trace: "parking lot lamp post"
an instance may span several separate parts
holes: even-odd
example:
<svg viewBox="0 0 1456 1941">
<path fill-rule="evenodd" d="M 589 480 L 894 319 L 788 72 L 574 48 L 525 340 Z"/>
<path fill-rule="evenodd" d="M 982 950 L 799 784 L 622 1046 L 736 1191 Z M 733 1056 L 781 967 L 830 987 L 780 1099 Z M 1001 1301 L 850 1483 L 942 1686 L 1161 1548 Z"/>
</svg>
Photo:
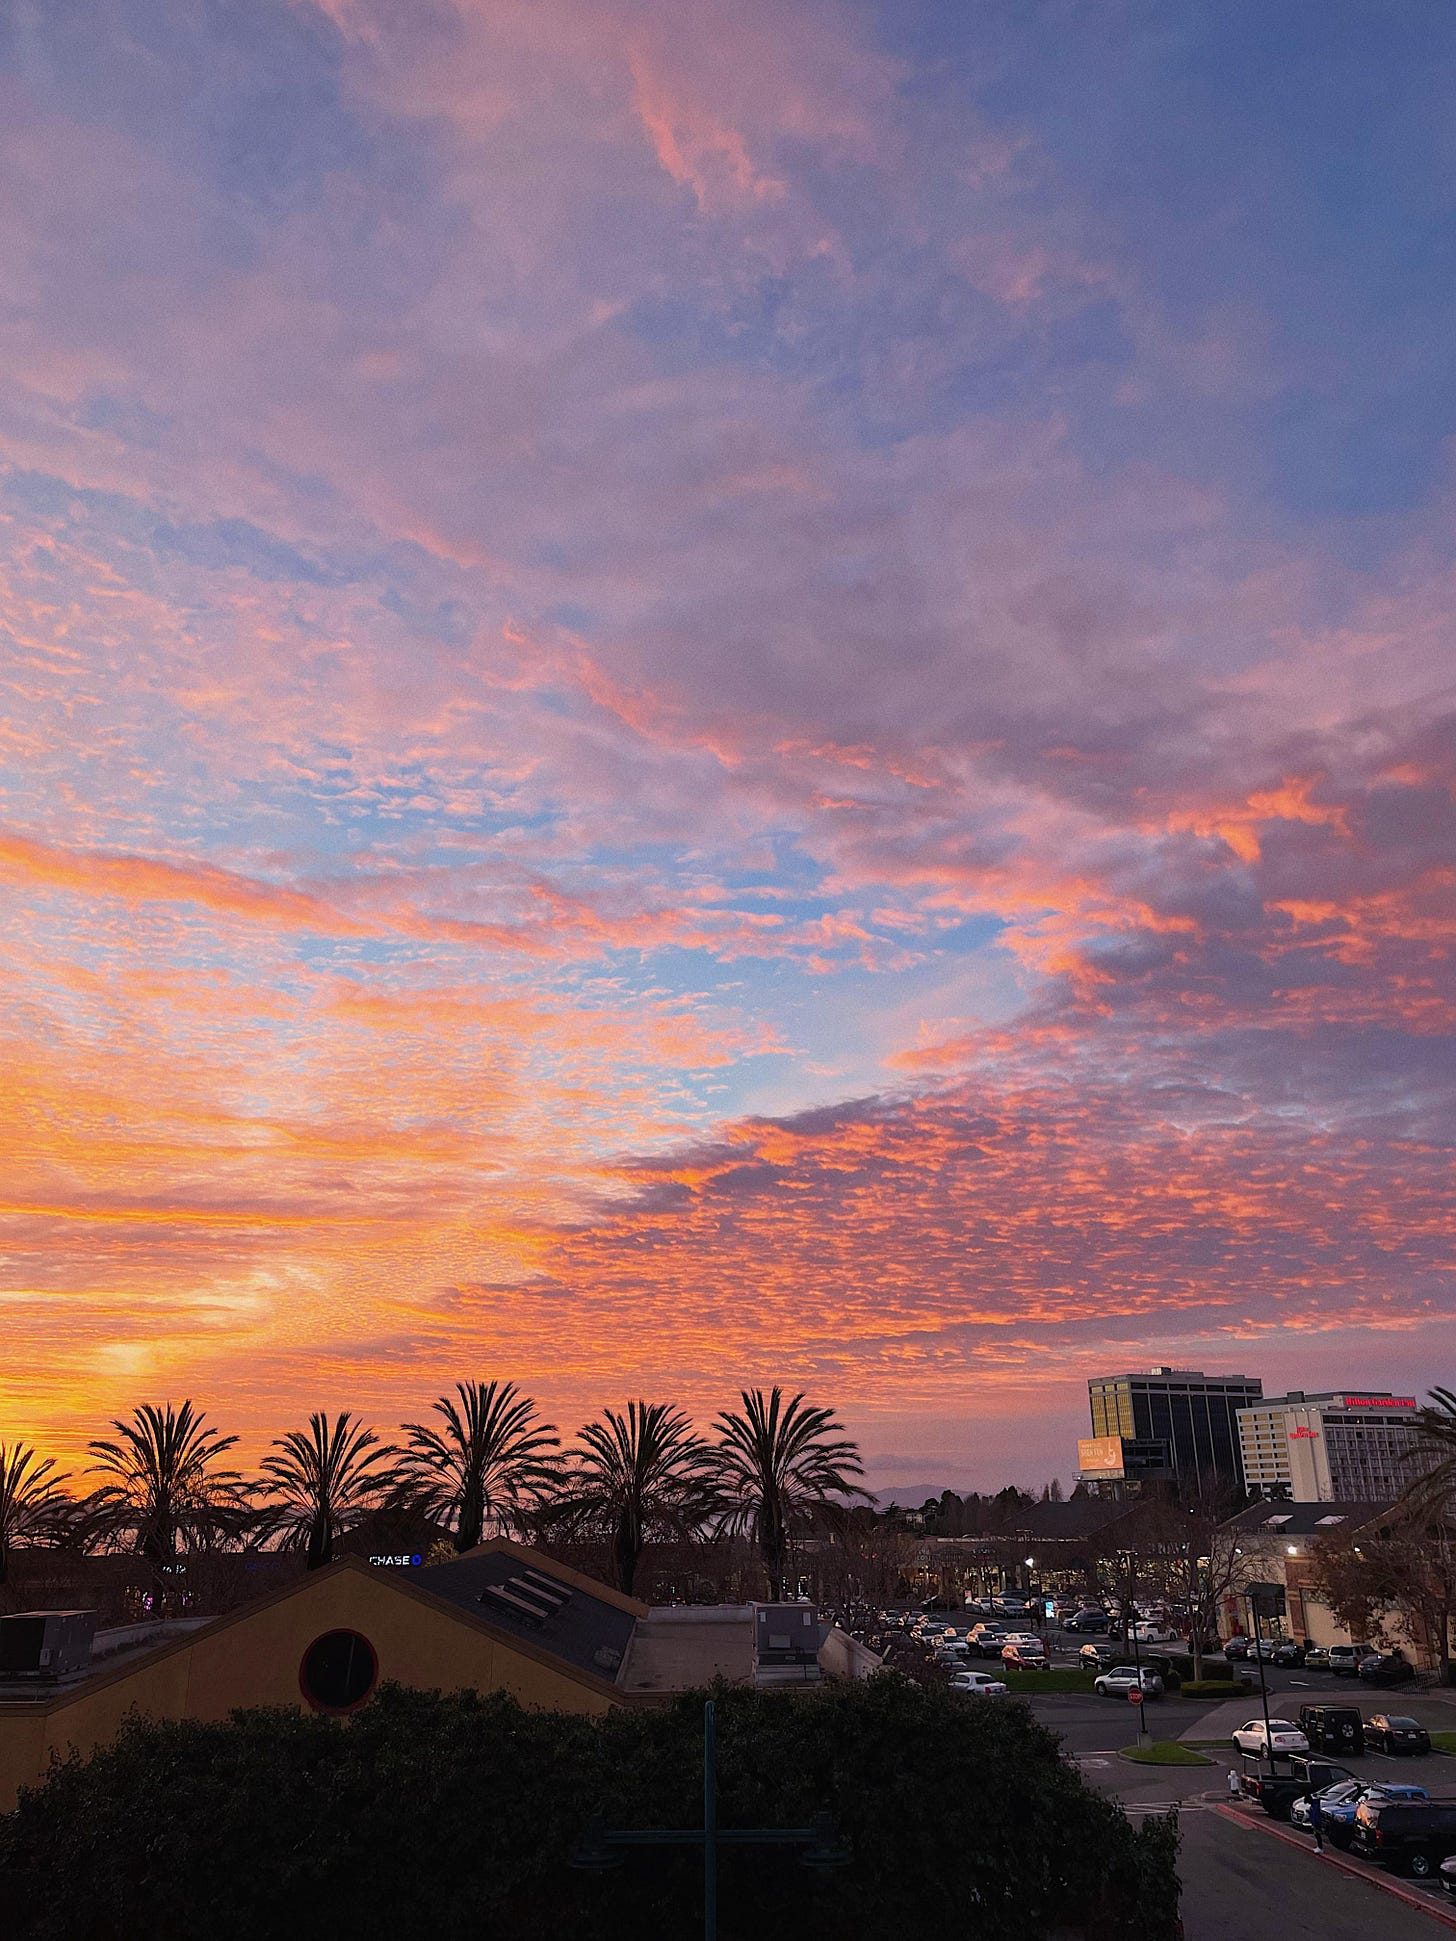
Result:
<svg viewBox="0 0 1456 1941">
<path fill-rule="evenodd" d="M 1247 1594 L 1254 1637 L 1256 1663 L 1258 1667 L 1263 1718 L 1265 1726 L 1265 1750 L 1272 1776 L 1274 1768 L 1274 1757 L 1266 1680 L 1261 1645 L 1260 1618 L 1258 1600 L 1255 1594 L 1251 1592 Z"/>
<path fill-rule="evenodd" d="M 571 1866 L 600 1873 L 619 1865 L 622 1849 L 700 1847 L 703 1859 L 703 1941 L 717 1941 L 717 1848 L 721 1845 L 800 1847 L 801 1864 L 820 1874 L 847 1866 L 854 1857 L 839 1838 L 829 1813 L 820 1813 L 808 1828 L 721 1828 L 717 1818 L 716 1725 L 714 1701 L 708 1700 L 704 1707 L 703 1752 L 703 1826 L 689 1829 L 610 1829 L 594 1820 L 570 1860 Z"/>
<path fill-rule="evenodd" d="M 1141 1747 L 1151 1743 L 1146 1719 L 1145 1698 L 1139 1648 L 1137 1608 L 1133 1596 L 1134 1572 L 1134 1559 L 1130 1551 L 1127 1555 L 1128 1567 L 1128 1594 L 1126 1605 L 1125 1631 L 1133 1646 L 1134 1667 L 1137 1679 L 1138 1693 L 1139 1727 L 1138 1742 Z"/>
</svg>

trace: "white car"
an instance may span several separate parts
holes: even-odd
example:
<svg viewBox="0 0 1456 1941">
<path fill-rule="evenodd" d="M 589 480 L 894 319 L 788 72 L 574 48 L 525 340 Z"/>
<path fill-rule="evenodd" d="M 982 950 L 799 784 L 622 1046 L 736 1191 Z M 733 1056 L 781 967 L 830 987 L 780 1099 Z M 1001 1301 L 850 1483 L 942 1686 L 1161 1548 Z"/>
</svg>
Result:
<svg viewBox="0 0 1456 1941">
<path fill-rule="evenodd" d="M 1002 1645 L 1014 1645 L 1020 1647 L 1040 1647 L 1042 1642 L 1038 1634 L 1021 1631 L 1009 1631 L 1002 1634 L 1001 1641 Z"/>
<path fill-rule="evenodd" d="M 979 1671 L 963 1670 L 954 1673 L 949 1684 L 949 1689 L 954 1692 L 963 1692 L 988 1697 L 1008 1694 L 1009 1688 L 1005 1683 Z"/>
<path fill-rule="evenodd" d="M 1094 1690 L 1097 1695 L 1127 1699 L 1130 1693 L 1141 1688 L 1142 1697 L 1161 1697 L 1164 1687 L 1161 1675 L 1149 1669 L 1123 1665 L 1116 1667 L 1094 1680 Z"/>
<path fill-rule="evenodd" d="M 1305 1734 L 1291 1722 L 1276 1718 L 1269 1721 L 1267 1729 L 1262 1719 L 1251 1720 L 1232 1734 L 1233 1740 L 1243 1753 L 1263 1755 L 1270 1750 L 1276 1753 L 1308 1753 L 1309 1747 Z"/>
<path fill-rule="evenodd" d="M 1178 1642 L 1178 1634 L 1165 1623 L 1158 1620 L 1148 1620 L 1139 1623 L 1133 1627 L 1133 1636 L 1138 1642 L 1157 1644 Z"/>
</svg>

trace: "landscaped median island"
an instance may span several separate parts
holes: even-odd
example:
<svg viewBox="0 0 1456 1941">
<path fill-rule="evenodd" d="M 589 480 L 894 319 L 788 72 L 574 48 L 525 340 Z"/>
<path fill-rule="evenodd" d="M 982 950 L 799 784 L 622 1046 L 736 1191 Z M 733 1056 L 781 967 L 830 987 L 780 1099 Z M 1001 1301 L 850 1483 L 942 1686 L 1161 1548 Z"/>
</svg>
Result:
<svg viewBox="0 0 1456 1941">
<path fill-rule="evenodd" d="M 1058 1694 L 1091 1695 L 1094 1690 L 1094 1674 L 1076 1668 L 1056 1667 L 1043 1671 L 1017 1670 L 1004 1667 L 993 1669 L 992 1675 L 1006 1684 L 1011 1692 L 1021 1695 Z"/>
<path fill-rule="evenodd" d="M 1431 1731 L 1430 1736 L 1432 1750 L 1456 1756 L 1456 1731 Z"/>
<path fill-rule="evenodd" d="M 1190 1698 L 1237 1698 L 1243 1696 L 1249 1688 L 1240 1680 L 1205 1679 L 1185 1681 L 1181 1687 L 1181 1695 Z"/>
<path fill-rule="evenodd" d="M 1176 1828 L 1163 1816 L 1133 1826 L 1115 1803 L 1084 1784 L 1027 1706 L 963 1697 L 891 1674 L 796 1694 L 722 1686 L 659 1705 L 616 1706 L 600 1717 L 527 1710 L 505 1695 L 433 1694 L 387 1684 L 348 1721 L 283 1708 L 235 1714 L 228 1723 L 133 1721 L 89 1759 L 70 1758 L 0 1818 L 0 1899 L 6 1941 L 255 1941 L 299 1933 L 318 1941 L 396 1941 L 412 1935 L 587 1935 L 602 1941 L 702 1932 L 702 1847 L 607 1848 L 595 1820 L 617 1830 L 702 1828 L 704 1698 L 715 1701 L 719 1827 L 801 1829 L 830 1814 L 819 1865 L 802 1865 L 799 1847 L 721 1845 L 718 1860 L 720 1934 L 728 1941 L 783 1931 L 832 1933 L 838 1941 L 878 1941 L 902 1931 L 1012 1941 L 1071 1931 L 1088 1941 L 1173 1941 L 1177 1927 Z"/>
<path fill-rule="evenodd" d="M 1119 1756 L 1132 1762 L 1146 1765 L 1187 1767 L 1208 1766 L 1215 1763 L 1179 1741 L 1155 1741 L 1146 1746 L 1137 1745 L 1121 1748 Z"/>
</svg>

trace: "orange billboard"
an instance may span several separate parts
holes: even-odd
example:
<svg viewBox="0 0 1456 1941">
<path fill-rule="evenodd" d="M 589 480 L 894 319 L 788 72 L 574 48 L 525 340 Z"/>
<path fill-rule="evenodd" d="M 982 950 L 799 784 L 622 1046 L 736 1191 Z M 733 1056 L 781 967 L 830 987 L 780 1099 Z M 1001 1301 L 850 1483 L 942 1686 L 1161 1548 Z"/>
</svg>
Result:
<svg viewBox="0 0 1456 1941">
<path fill-rule="evenodd" d="M 1124 1472 L 1122 1438 L 1108 1437 L 1079 1439 L 1078 1446 L 1079 1472 L 1084 1473 L 1098 1473 L 1121 1476 Z"/>
</svg>

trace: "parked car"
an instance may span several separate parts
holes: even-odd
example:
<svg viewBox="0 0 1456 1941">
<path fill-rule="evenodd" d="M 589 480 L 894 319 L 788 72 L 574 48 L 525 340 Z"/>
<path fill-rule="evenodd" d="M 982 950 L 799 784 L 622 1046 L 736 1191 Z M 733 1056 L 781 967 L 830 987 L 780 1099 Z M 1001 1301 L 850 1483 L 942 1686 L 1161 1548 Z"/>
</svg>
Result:
<svg viewBox="0 0 1456 1941">
<path fill-rule="evenodd" d="M 1426 1754 L 1432 1749 L 1429 1732 L 1411 1717 L 1381 1713 L 1371 1716 L 1364 1728 L 1366 1749 L 1390 1754 L 1403 1753 Z"/>
<path fill-rule="evenodd" d="M 1005 1616 L 1022 1617 L 1029 1616 L 1034 1608 L 1030 1599 L 1022 1595 L 1007 1593 L 992 1599 L 992 1608 L 997 1614 Z"/>
<path fill-rule="evenodd" d="M 1349 1804 L 1349 1818 L 1353 1821 L 1354 1808 L 1367 1789 L 1367 1782 L 1352 1777 L 1336 1781 L 1312 1793 L 1302 1794 L 1292 1802 L 1290 1813 L 1291 1824 L 1308 1831 L 1311 1826 L 1311 1802 L 1317 1797 L 1320 1803 L 1322 1821 L 1327 1829 L 1333 1828 L 1331 1816 L 1336 1807 Z"/>
<path fill-rule="evenodd" d="M 1329 1653 L 1326 1647 L 1310 1644 L 1305 1647 L 1304 1656 L 1304 1668 L 1309 1669 L 1329 1669 Z"/>
<path fill-rule="evenodd" d="M 1400 1651 L 1388 1654 L 1372 1653 L 1361 1660 L 1358 1668 L 1361 1679 L 1368 1684 L 1387 1687 L 1412 1683 L 1416 1676 L 1415 1668 Z"/>
<path fill-rule="evenodd" d="M 1396 1870 L 1408 1871 L 1419 1879 L 1432 1878 L 1444 1859 L 1456 1852 L 1456 1801 L 1394 1799 L 1372 1797 L 1363 1800 L 1356 1809 L 1350 1844 L 1353 1853 Z"/>
<path fill-rule="evenodd" d="M 1071 1631 L 1089 1633 L 1104 1633 L 1108 1630 L 1109 1619 L 1108 1613 L 1099 1607 L 1086 1606 L 1078 1609 L 1065 1620 L 1064 1628 Z"/>
<path fill-rule="evenodd" d="M 1288 1819 L 1297 1800 L 1340 1782 L 1357 1779 L 1348 1769 L 1321 1756 L 1296 1754 L 1278 1755 L 1274 1761 L 1243 1753 L 1239 1784 L 1242 1795 L 1257 1801 L 1269 1816 L 1276 1819 Z"/>
<path fill-rule="evenodd" d="M 1004 1627 L 998 1624 L 982 1623 L 975 1626 L 966 1641 L 970 1651 L 977 1656 L 999 1658 L 1007 1637 Z"/>
<path fill-rule="evenodd" d="M 1317 1705 L 1307 1705 L 1300 1708 L 1298 1721 L 1308 1740 L 1312 1750 L 1343 1755 L 1359 1755 L 1364 1747 L 1364 1728 L 1361 1714 L 1356 1707 Z"/>
<path fill-rule="evenodd" d="M 1139 1669 L 1126 1664 L 1116 1666 L 1095 1680 L 1094 1691 L 1099 1695 L 1127 1699 L 1129 1694 L 1140 1687 L 1145 1698 L 1162 1697 L 1164 1688 L 1162 1678 L 1155 1672 L 1146 1668 Z"/>
<path fill-rule="evenodd" d="M 1439 1878 L 1442 1886 L 1451 1896 L 1456 1897 L 1456 1856 L 1442 1862 L 1439 1872 Z"/>
<path fill-rule="evenodd" d="M 1253 1641 L 1243 1634 L 1236 1634 L 1228 1639 L 1224 1646 L 1224 1655 L 1229 1662 L 1236 1662 L 1245 1659 L 1248 1655 Z"/>
<path fill-rule="evenodd" d="M 1134 1628 L 1132 1635 L 1141 1643 L 1161 1644 L 1178 1642 L 1178 1634 L 1163 1621 L 1158 1619 L 1149 1619 L 1138 1623 Z"/>
<path fill-rule="evenodd" d="M 1333 1645 L 1329 1647 L 1328 1668 L 1332 1674 L 1339 1676 L 1356 1676 L 1362 1659 L 1370 1655 L 1369 1644 L 1352 1644 L 1348 1645 Z"/>
<path fill-rule="evenodd" d="M 1271 1750 L 1276 1753 L 1307 1753 L 1310 1749 L 1306 1735 L 1289 1720 L 1271 1718 L 1266 1729 L 1265 1721 L 1261 1718 L 1249 1721 L 1232 1734 L 1233 1741 L 1243 1753 L 1266 1755 Z"/>
<path fill-rule="evenodd" d="M 1008 1643 L 1001 1653 L 1003 1668 L 1044 1671 L 1049 1667 L 1045 1649 L 1038 1643 L 1022 1643 Z"/>
<path fill-rule="evenodd" d="M 973 1670 L 957 1670 L 949 1682 L 948 1690 L 984 1697 L 994 1697 L 1008 1694 L 1010 1688 L 1002 1681 L 994 1678 L 989 1674 Z"/>
<path fill-rule="evenodd" d="M 1422 1787 L 1396 1785 L 1386 1786 L 1358 1779 L 1342 1797 L 1327 1804 L 1322 1801 L 1322 1814 L 1326 1836 L 1335 1847 L 1343 1849 L 1350 1846 L 1358 1806 L 1369 1798 L 1417 1800 L 1429 1797 Z"/>
<path fill-rule="evenodd" d="M 1099 1672 L 1119 1663 L 1123 1654 L 1121 1646 L 1110 1640 L 1084 1643 L 1078 1652 L 1078 1661 L 1081 1668 Z"/>
<path fill-rule="evenodd" d="M 1304 1646 L 1296 1640 L 1284 1640 L 1277 1643 L 1271 1655 L 1273 1663 L 1282 1667 L 1295 1668 L 1303 1666 L 1306 1654 Z"/>
</svg>

